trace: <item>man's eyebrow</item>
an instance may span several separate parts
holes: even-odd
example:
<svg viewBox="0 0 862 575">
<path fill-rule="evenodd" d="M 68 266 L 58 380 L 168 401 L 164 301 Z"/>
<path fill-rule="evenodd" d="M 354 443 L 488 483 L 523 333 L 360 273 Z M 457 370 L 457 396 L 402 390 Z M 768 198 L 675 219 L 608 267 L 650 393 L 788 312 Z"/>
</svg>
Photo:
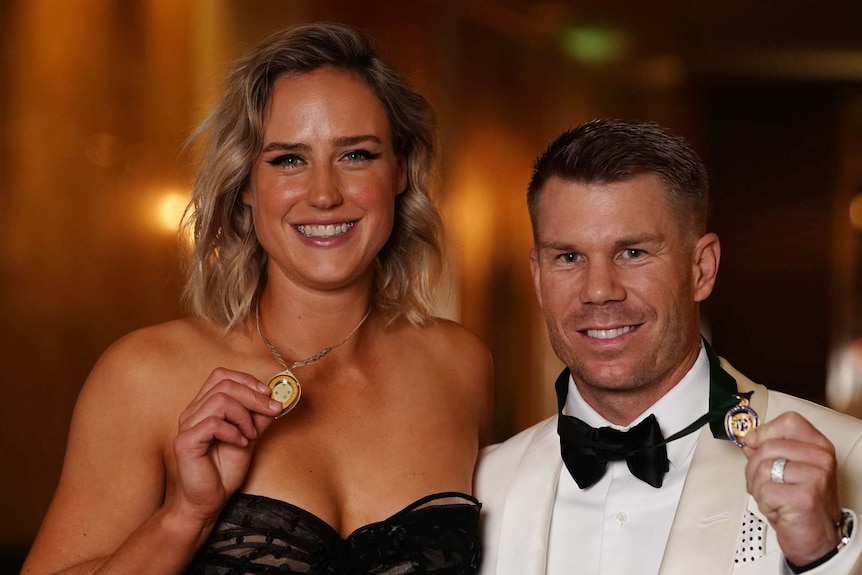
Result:
<svg viewBox="0 0 862 575">
<path fill-rule="evenodd" d="M 647 233 L 645 234 L 627 237 L 622 238 L 615 242 L 615 249 L 624 249 L 636 245 L 643 244 L 658 243 L 663 242 L 665 236 L 658 234 Z"/>
<path fill-rule="evenodd" d="M 621 249 L 634 245 L 664 241 L 664 236 L 657 234 L 643 234 L 620 238 L 613 243 L 615 251 Z M 547 240 L 537 242 L 536 247 L 542 249 L 547 249 L 562 252 L 579 252 L 579 249 L 572 243 L 561 241 Z"/>
<path fill-rule="evenodd" d="M 552 241 L 540 241 L 536 243 L 536 247 L 540 249 L 547 249 L 556 251 L 569 252 L 574 252 L 578 250 L 571 244 L 567 243 Z"/>
</svg>

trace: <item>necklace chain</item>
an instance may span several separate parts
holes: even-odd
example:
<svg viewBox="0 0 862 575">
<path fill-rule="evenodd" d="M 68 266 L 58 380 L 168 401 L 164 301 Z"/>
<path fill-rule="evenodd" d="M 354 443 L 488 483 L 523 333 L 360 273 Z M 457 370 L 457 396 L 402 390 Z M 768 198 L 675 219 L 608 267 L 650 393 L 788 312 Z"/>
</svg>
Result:
<svg viewBox="0 0 862 575">
<path fill-rule="evenodd" d="M 370 315 L 371 306 L 359 322 L 344 339 L 332 346 L 323 349 L 315 355 L 302 360 L 297 361 L 289 365 L 283 357 L 275 348 L 269 339 L 264 336 L 261 329 L 259 309 L 259 302 L 255 310 L 257 331 L 261 339 L 275 360 L 285 369 L 289 371 L 311 364 L 323 358 L 331 352 L 345 343 L 356 333 Z"/>
</svg>

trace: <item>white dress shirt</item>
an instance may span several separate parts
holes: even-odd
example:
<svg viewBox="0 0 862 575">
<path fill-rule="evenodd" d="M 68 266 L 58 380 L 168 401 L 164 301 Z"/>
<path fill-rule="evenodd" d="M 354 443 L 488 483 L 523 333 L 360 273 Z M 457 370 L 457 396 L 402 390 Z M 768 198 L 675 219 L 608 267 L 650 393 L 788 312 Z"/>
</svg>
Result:
<svg viewBox="0 0 862 575">
<path fill-rule="evenodd" d="M 581 575 L 654 575 L 658 572 L 676 509 L 697 441 L 698 433 L 693 433 L 666 445 L 670 466 L 661 488 L 657 489 L 631 475 L 625 461 L 609 462 L 605 476 L 588 489 L 580 489 L 563 465 L 558 481 L 549 536 L 547 574 L 552 575 L 574 574 Z M 693 367 L 676 386 L 633 422 L 632 427 L 653 413 L 656 417 L 665 438 L 688 426 L 709 410 L 709 361 L 702 347 Z M 584 401 L 570 376 L 564 414 L 576 417 L 597 428 L 607 426 L 623 430 L 629 428 L 610 424 Z"/>
</svg>

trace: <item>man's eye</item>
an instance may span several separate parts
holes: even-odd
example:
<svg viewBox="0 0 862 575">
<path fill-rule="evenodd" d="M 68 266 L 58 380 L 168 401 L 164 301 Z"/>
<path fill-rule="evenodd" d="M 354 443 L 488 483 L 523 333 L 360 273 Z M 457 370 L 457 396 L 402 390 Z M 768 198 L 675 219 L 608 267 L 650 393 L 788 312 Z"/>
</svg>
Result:
<svg viewBox="0 0 862 575">
<path fill-rule="evenodd" d="M 559 260 L 565 263 L 575 263 L 578 259 L 578 254 L 574 253 L 565 253 L 558 256 Z"/>
<path fill-rule="evenodd" d="M 623 256 L 627 259 L 638 259 L 644 256 L 646 252 L 644 250 L 633 248 L 628 248 L 623 251 Z"/>
</svg>

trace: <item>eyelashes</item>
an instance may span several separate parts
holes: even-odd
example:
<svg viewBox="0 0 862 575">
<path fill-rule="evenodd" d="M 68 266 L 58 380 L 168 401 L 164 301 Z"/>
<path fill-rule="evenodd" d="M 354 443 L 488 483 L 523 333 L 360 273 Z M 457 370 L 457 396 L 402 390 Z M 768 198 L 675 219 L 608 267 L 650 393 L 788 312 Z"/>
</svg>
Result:
<svg viewBox="0 0 862 575">
<path fill-rule="evenodd" d="M 378 159 L 383 155 L 378 152 L 374 152 L 364 149 L 351 150 L 343 154 L 340 159 L 341 160 L 351 164 L 360 164 Z M 277 167 L 293 167 L 302 165 L 308 162 L 300 155 L 296 154 L 283 154 L 264 161 L 268 164 Z"/>
<path fill-rule="evenodd" d="M 364 149 L 358 150 L 353 150 L 346 153 L 343 157 L 347 160 L 351 162 L 357 162 L 368 161 L 380 158 L 381 154 L 376 152 L 372 152 Z"/>
<path fill-rule="evenodd" d="M 299 165 L 303 161 L 300 156 L 291 154 L 282 155 L 266 160 L 266 163 L 270 165 L 279 167 L 286 166 L 292 166 Z"/>
</svg>

